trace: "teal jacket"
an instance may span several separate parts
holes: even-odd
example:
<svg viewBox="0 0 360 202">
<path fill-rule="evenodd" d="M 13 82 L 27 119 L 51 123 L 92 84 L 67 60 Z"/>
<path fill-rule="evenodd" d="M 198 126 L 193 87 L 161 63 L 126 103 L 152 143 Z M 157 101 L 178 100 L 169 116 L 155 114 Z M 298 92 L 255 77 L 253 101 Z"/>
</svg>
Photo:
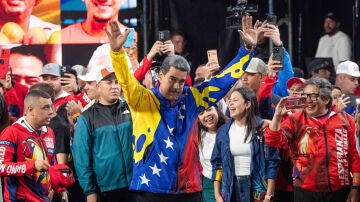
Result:
<svg viewBox="0 0 360 202">
<path fill-rule="evenodd" d="M 96 103 L 79 116 L 75 128 L 74 139 L 72 147 L 72 151 L 76 173 L 80 184 L 83 190 L 86 195 L 108 191 L 128 187 L 132 177 L 132 161 L 133 157 L 132 140 L 132 124 L 130 112 L 126 103 L 120 100 L 113 112 L 109 106 L 106 106 Z"/>
</svg>

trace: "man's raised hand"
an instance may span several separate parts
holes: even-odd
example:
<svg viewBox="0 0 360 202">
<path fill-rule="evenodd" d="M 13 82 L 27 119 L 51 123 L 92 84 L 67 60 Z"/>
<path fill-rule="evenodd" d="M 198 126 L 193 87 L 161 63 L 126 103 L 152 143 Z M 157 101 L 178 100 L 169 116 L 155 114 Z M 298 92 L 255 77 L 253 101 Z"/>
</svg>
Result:
<svg viewBox="0 0 360 202">
<path fill-rule="evenodd" d="M 116 52 L 120 51 L 123 47 L 123 45 L 125 42 L 130 32 L 129 28 L 128 30 L 127 28 L 124 33 L 121 33 L 120 28 L 117 21 L 111 21 L 107 24 L 110 28 L 111 29 L 105 28 L 105 31 L 109 39 L 110 46 L 112 50 L 112 51 Z"/>
<path fill-rule="evenodd" d="M 256 22 L 253 28 L 252 21 L 252 16 L 249 16 L 247 15 L 242 17 L 242 30 L 238 30 L 242 39 L 247 46 L 256 46 L 257 42 L 258 34 L 259 21 L 256 21 Z"/>
</svg>

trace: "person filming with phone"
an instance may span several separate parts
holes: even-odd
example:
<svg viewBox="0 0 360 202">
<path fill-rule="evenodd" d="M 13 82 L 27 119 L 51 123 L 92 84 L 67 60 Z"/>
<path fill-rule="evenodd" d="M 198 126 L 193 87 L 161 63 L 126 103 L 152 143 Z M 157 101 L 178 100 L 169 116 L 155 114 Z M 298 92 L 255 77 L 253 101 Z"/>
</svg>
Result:
<svg viewBox="0 0 360 202">
<path fill-rule="evenodd" d="M 276 108 L 274 116 L 268 128 L 265 129 L 265 138 L 267 145 L 279 148 L 288 147 L 290 150 L 292 161 L 294 165 L 292 174 L 294 186 L 294 202 L 301 202 L 307 201 L 318 202 L 335 202 L 340 201 L 355 202 L 359 201 L 360 181 L 360 157 L 356 149 L 355 134 L 356 127 L 353 117 L 343 111 L 339 112 L 333 111 L 331 107 L 332 101 L 331 93 L 332 87 L 329 81 L 323 78 L 316 77 L 310 79 L 305 83 L 302 95 L 306 97 L 307 106 L 303 110 L 289 115 L 288 119 L 283 119 L 283 115 L 288 114 L 289 109 L 285 108 L 285 98 L 281 99 Z"/>
</svg>

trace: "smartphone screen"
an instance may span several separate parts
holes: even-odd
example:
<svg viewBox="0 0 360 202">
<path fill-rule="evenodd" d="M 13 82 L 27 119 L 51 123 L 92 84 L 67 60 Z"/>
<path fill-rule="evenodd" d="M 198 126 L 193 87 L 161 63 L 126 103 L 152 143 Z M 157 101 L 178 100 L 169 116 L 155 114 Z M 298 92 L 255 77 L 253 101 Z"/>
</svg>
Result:
<svg viewBox="0 0 360 202">
<path fill-rule="evenodd" d="M 277 16 L 275 15 L 267 15 L 267 20 L 266 18 L 267 23 L 271 24 L 272 25 L 276 25 L 277 21 Z"/>
<path fill-rule="evenodd" d="M 158 31 L 158 40 L 162 42 L 164 42 L 170 40 L 170 31 L 168 30 L 160 30 L 162 31 Z"/>
<path fill-rule="evenodd" d="M 306 97 L 289 97 L 284 100 L 284 102 L 285 108 L 288 109 L 304 108 L 307 107 L 307 102 Z"/>
<path fill-rule="evenodd" d="M 213 50 L 207 50 L 208 61 L 213 61 L 218 64 L 218 60 L 217 51 L 216 49 L 211 49 Z"/>
<path fill-rule="evenodd" d="M 0 79 L 5 79 L 6 77 L 6 75 L 9 70 L 9 63 L 10 53 L 10 49 L 0 49 Z"/>
<path fill-rule="evenodd" d="M 129 28 L 130 30 L 130 32 L 127 38 L 127 39 L 124 44 L 124 47 L 128 48 L 134 44 L 135 42 L 135 29 L 133 28 Z"/>
</svg>

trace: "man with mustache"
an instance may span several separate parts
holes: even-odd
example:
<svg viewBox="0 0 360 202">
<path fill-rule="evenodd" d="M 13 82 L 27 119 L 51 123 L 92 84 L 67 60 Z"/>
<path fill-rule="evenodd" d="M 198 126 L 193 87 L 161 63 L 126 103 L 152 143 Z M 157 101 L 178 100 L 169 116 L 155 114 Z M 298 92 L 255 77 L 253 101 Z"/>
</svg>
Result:
<svg viewBox="0 0 360 202">
<path fill-rule="evenodd" d="M 198 154 L 197 149 L 197 131 L 191 130 L 198 113 L 213 105 L 224 96 L 241 76 L 246 68 L 252 56 L 252 48 L 256 45 L 258 30 L 258 21 L 253 28 L 251 16 L 244 16 L 242 20 L 243 29 L 239 31 L 246 46 L 240 48 L 237 55 L 218 75 L 196 87 L 185 87 L 186 78 L 190 71 L 189 65 L 184 57 L 177 55 L 167 56 L 163 62 L 158 76 L 160 84 L 151 89 L 144 88 L 130 73 L 123 46 L 129 33 L 128 29 L 123 35 L 116 21 L 110 22 L 110 29 L 106 30 L 110 41 L 112 62 L 116 76 L 123 90 L 131 111 L 134 125 L 133 130 L 133 145 L 134 149 L 133 164 L 133 175 L 129 190 L 134 190 L 134 201 L 170 201 L 174 202 L 187 201 L 198 202 L 202 201 Z"/>
</svg>

